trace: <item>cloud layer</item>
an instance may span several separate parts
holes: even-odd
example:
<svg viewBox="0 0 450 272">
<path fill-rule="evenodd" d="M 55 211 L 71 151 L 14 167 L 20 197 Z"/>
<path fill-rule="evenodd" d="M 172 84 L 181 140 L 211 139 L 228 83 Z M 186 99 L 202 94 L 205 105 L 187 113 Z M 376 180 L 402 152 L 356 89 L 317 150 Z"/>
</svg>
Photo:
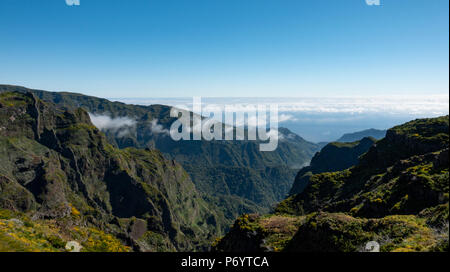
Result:
<svg viewBox="0 0 450 272">
<path fill-rule="evenodd" d="M 394 96 L 372 97 L 352 97 L 330 98 L 202 98 L 203 106 L 212 111 L 225 109 L 225 104 L 228 111 L 237 112 L 246 111 L 249 104 L 255 105 L 260 104 L 267 105 L 274 104 L 278 105 L 279 112 L 298 113 L 348 113 L 352 114 L 369 113 L 404 114 L 428 114 L 432 115 L 443 114 L 448 114 L 449 102 L 449 95 L 428 95 L 426 96 Z M 192 107 L 192 98 L 158 98 L 144 98 L 139 99 L 128 98 L 117 99 L 122 102 L 143 105 L 160 104 L 172 106 L 183 105 L 190 108 Z"/>
</svg>

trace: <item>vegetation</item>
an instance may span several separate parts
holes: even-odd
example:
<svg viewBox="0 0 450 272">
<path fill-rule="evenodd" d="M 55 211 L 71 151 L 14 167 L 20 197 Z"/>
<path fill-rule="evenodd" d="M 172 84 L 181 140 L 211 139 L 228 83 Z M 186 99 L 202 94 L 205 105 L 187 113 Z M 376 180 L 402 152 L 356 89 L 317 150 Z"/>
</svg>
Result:
<svg viewBox="0 0 450 272">
<path fill-rule="evenodd" d="M 268 206 L 284 196 L 294 172 L 288 167 L 295 165 L 300 157 L 307 157 L 309 153 L 295 148 L 301 146 L 302 139 L 297 136 L 280 145 L 279 153 L 261 154 L 248 142 L 226 144 L 194 142 L 181 145 L 156 136 L 140 136 L 125 143 L 110 130 L 103 134 L 93 125 L 87 112 L 73 105 L 114 111 L 118 114 L 143 113 L 136 120 L 152 120 L 157 116 L 164 125 L 171 124 L 165 106 L 144 107 L 131 106 L 73 94 L 55 94 L 39 91 L 34 92 L 61 105 L 45 102 L 31 93 L 0 92 L 0 229 L 0 251 L 66 251 L 67 242 L 79 243 L 82 251 L 185 251 L 208 250 L 212 243 L 214 251 L 242 251 L 247 252 L 270 251 L 364 251 L 367 241 L 378 241 L 381 251 L 448 251 L 449 170 L 449 117 L 415 120 L 388 130 L 385 138 L 379 141 L 369 138 L 353 143 L 331 143 L 315 156 L 310 168 L 302 169 L 297 177 L 308 179 L 302 189 L 277 205 L 270 215 L 259 215 L 254 213 L 268 210 Z M 237 213 L 246 213 L 237 219 L 224 237 L 216 240 Z M 154 150 L 154 146 L 165 148 L 164 153 Z M 2 86 L 0 90 L 8 90 L 15 87 Z M 290 152 L 302 153 L 297 156 Z M 148 148 L 137 149 L 132 146 Z"/>
<path fill-rule="evenodd" d="M 306 188 L 300 193 L 291 196 L 277 205 L 272 215 L 257 217 L 250 224 L 251 228 L 243 228 L 235 224 L 228 234 L 214 245 L 216 251 L 235 251 L 241 248 L 251 248 L 261 251 L 279 250 L 288 251 L 332 251 L 343 252 L 364 251 L 367 241 L 378 241 L 381 251 L 448 251 L 449 199 L 449 143 L 448 139 L 449 117 L 445 117 L 416 120 L 388 130 L 386 137 L 370 148 L 357 165 L 342 171 L 311 174 Z M 285 231 L 277 236 L 266 230 L 265 218 L 274 218 L 278 221 L 284 221 L 287 229 L 293 226 L 290 222 L 299 222 L 294 227 L 295 231 Z M 235 243 L 240 238 L 239 244 Z"/>
<path fill-rule="evenodd" d="M 357 164 L 361 155 L 367 152 L 372 145 L 377 141 L 373 138 L 368 137 L 355 142 L 345 142 L 347 143 L 337 142 L 329 143 L 319 152 L 313 157 L 309 166 L 303 168 L 298 172 L 293 185 L 290 191 L 290 195 L 301 193 L 308 185 L 312 175 L 327 172 L 333 172 L 343 170 L 353 166 Z"/>
<path fill-rule="evenodd" d="M 49 231 L 49 235 L 63 231 L 71 231 L 70 237 L 76 237 L 86 251 L 124 251 L 123 243 L 135 250 L 205 250 L 216 235 L 220 234 L 223 222 L 223 215 L 217 215 L 201 196 L 187 174 L 179 164 L 168 160 L 157 150 L 138 150 L 133 148 L 119 149 L 115 148 L 108 143 L 103 133 L 91 124 L 88 113 L 83 110 L 65 110 L 38 99 L 33 94 L 1 93 L 0 99 L 0 136 L 0 208 L 23 212 L 35 221 L 45 226 L 49 226 L 45 220 L 56 220 L 60 226 Z M 150 232 L 156 233 L 166 242 L 161 249 L 154 242 L 141 238 Z M 12 232 L 6 229 L 6 233 L 17 234 L 19 238 L 27 239 L 29 229 L 21 228 Z M 46 246 L 46 238 L 30 247 L 39 250 L 57 250 Z M 121 243 L 114 237 L 120 237 Z M 15 238 L 11 243 L 18 243 Z M 3 236 L 7 241 L 9 236 Z"/>
<path fill-rule="evenodd" d="M 0 252 L 64 252 L 69 250 L 66 247 L 67 243 L 73 241 L 78 241 L 81 246 L 81 251 L 86 252 L 126 252 L 132 249 L 113 236 L 98 229 L 75 226 L 70 227 L 61 225 L 55 220 L 34 220 L 25 214 L 2 209 L 0 212 Z"/>
<path fill-rule="evenodd" d="M 34 90 L 16 86 L 0 85 L 0 92 L 8 92 L 15 91 L 24 93 L 30 92 L 44 101 L 52 102 L 59 106 L 74 110 L 80 107 L 91 113 L 108 115 L 112 118 L 121 117 L 127 117 L 136 121 L 135 125 L 127 130 L 107 129 L 103 130 L 109 143 L 121 149 L 132 147 L 142 149 L 159 149 L 168 160 L 173 159 L 180 163 L 190 176 L 201 196 L 218 214 L 222 214 L 226 222 L 223 226 L 223 231 L 238 216 L 243 213 L 268 212 L 271 207 L 284 198 L 290 189 L 297 170 L 309 162 L 311 158 L 318 149 L 317 145 L 306 141 L 283 127 L 279 130 L 284 136 L 275 152 L 259 152 L 259 141 L 174 141 L 164 133 L 152 133 L 152 127 L 155 120 L 165 129 L 169 129 L 174 119 L 170 115 L 170 107 L 159 105 L 144 106 L 130 105 L 75 93 L 53 92 Z M 82 135 L 78 135 L 81 140 Z"/>
</svg>

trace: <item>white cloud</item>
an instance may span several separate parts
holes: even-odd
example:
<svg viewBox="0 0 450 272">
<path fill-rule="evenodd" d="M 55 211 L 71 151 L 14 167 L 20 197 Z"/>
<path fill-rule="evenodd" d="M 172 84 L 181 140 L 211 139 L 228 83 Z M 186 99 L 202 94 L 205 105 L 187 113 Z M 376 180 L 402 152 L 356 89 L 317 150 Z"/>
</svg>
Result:
<svg viewBox="0 0 450 272">
<path fill-rule="evenodd" d="M 296 121 L 296 118 L 293 116 L 289 114 L 285 114 L 283 113 L 281 114 L 280 114 L 278 118 L 278 122 L 280 123 L 288 121 Z"/>
<path fill-rule="evenodd" d="M 99 129 L 103 131 L 107 131 L 108 130 L 117 133 L 117 137 L 123 137 L 131 133 L 136 124 L 136 121 L 127 117 L 119 117 L 113 118 L 106 114 L 101 114 L 89 113 L 90 118 L 93 124 Z"/>
<path fill-rule="evenodd" d="M 169 130 L 164 128 L 161 124 L 158 124 L 158 119 L 153 119 L 151 122 L 151 128 L 150 128 L 153 134 L 159 134 L 170 135 L 170 134 Z"/>
</svg>

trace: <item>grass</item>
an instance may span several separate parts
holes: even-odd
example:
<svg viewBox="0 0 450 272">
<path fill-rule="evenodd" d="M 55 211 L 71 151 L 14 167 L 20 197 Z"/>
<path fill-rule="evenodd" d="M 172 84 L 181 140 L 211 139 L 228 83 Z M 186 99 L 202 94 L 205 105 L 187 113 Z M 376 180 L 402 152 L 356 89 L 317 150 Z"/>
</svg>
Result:
<svg viewBox="0 0 450 272">
<path fill-rule="evenodd" d="M 0 252 L 66 252 L 65 245 L 70 241 L 78 241 L 82 246 L 82 251 L 87 252 L 125 252 L 130 251 L 129 247 L 123 245 L 123 243 L 113 236 L 95 228 L 74 226 L 66 228 L 62 228 L 55 220 L 32 220 L 24 214 L 15 212 L 8 210 L 0 210 Z M 72 211 L 77 217 L 77 210 L 72 206 Z"/>
</svg>

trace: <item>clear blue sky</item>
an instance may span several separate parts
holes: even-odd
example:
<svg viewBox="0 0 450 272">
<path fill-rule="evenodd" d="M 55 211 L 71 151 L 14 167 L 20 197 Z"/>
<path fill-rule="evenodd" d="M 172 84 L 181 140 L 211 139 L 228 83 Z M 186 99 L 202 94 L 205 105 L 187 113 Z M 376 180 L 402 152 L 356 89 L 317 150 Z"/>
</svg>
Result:
<svg viewBox="0 0 450 272">
<path fill-rule="evenodd" d="M 81 6 L 67 6 L 64 0 L 0 0 L 0 83 L 24 85 L 28 87 L 59 91 L 72 91 L 104 97 L 170 97 L 199 95 L 205 96 L 326 96 L 433 94 L 447 93 L 449 88 L 449 0 L 381 0 L 381 6 L 367 6 L 364 0 L 132 0 L 81 0 Z"/>
</svg>

